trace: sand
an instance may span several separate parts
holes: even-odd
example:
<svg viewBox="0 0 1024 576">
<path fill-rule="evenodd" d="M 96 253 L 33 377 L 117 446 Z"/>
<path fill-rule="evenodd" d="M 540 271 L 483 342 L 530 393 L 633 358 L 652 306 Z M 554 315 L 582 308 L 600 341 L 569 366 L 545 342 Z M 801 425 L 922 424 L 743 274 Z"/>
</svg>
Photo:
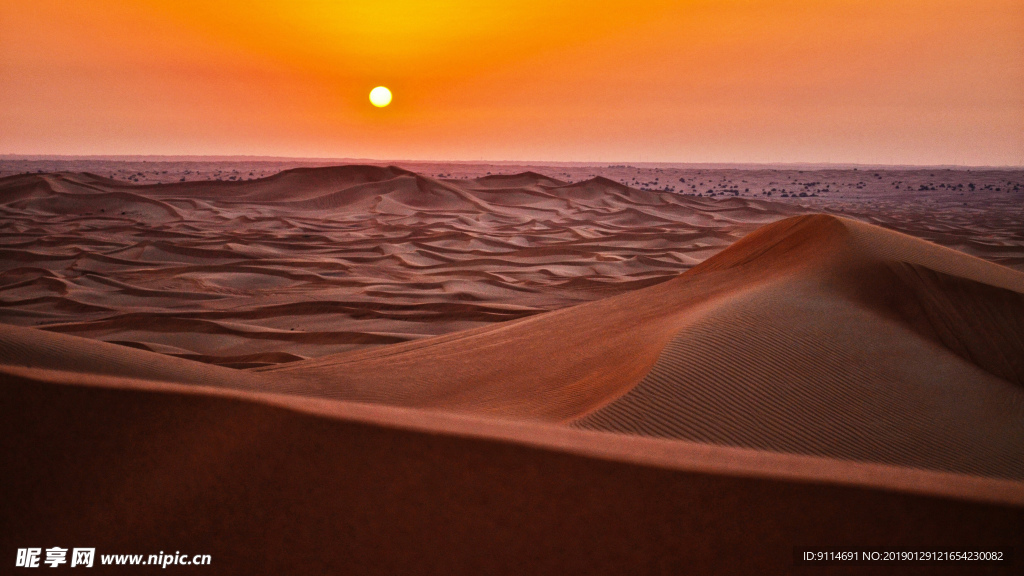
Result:
<svg viewBox="0 0 1024 576">
<path fill-rule="evenodd" d="M 493 176 L 471 181 L 437 180 L 396 168 L 353 166 L 322 169 L 295 169 L 253 182 L 208 182 L 137 186 L 85 174 L 22 175 L 0 180 L 0 201 L 5 213 L 0 294 L 5 304 L 0 320 L 237 368 L 281 363 L 343 351 L 409 341 L 536 314 L 655 284 L 679 274 L 763 223 L 796 211 L 755 200 L 734 199 L 724 202 L 633 190 L 601 178 L 571 185 L 530 172 L 514 178 Z"/>
<path fill-rule="evenodd" d="M 0 344 L 4 473 L 0 541 L 5 554 L 23 546 L 96 546 L 112 553 L 151 553 L 171 549 L 213 555 L 217 573 L 352 572 L 480 573 L 789 572 L 796 545 L 1022 546 L 1024 530 L 1024 273 L 1006 265 L 1003 252 L 984 260 L 963 244 L 946 247 L 877 225 L 876 218 L 810 214 L 805 206 L 768 199 L 703 197 L 631 188 L 601 176 L 573 183 L 540 172 L 440 179 L 396 167 L 345 166 L 289 170 L 260 180 L 134 184 L 85 173 L 24 174 L 0 179 L 3 226 Z"/>
</svg>

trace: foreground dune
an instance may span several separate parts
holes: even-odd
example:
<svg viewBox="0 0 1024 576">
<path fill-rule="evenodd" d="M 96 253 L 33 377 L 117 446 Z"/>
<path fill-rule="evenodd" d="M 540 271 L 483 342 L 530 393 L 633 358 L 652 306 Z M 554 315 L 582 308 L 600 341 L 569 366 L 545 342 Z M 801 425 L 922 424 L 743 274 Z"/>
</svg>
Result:
<svg viewBox="0 0 1024 576">
<path fill-rule="evenodd" d="M 152 553 L 169 548 L 212 555 L 214 573 L 274 574 L 303 572 L 468 574 L 477 573 L 641 573 L 793 571 L 792 550 L 796 545 L 1022 546 L 1024 495 L 1021 483 L 680 442 L 572 430 L 564 427 L 351 404 L 33 370 L 4 370 L 0 443 L 7 459 L 0 536 L 4 551 L 36 542 L 85 543 L 107 553 Z"/>
<path fill-rule="evenodd" d="M 149 553 L 169 547 L 210 554 L 230 572 L 491 573 L 788 572 L 795 545 L 1024 546 L 1024 273 L 856 220 L 804 214 L 768 223 L 678 276 L 567 307 L 424 338 L 303 358 L 303 340 L 324 337 L 197 316 L 190 319 L 239 332 L 260 333 L 277 348 L 253 353 L 244 370 L 150 345 L 76 337 L 151 322 L 149 330 L 190 333 L 196 327 L 180 314 L 145 312 L 34 328 L 0 323 L 0 436 L 7 465 L 0 540 L 6 550 L 42 542 L 89 542 L 114 553 Z M 416 214 L 500 214 L 516 203 L 578 215 L 606 204 L 615 218 L 633 218 L 622 205 L 659 202 L 600 180 L 571 186 L 532 173 L 457 186 L 393 169 L 287 174 L 297 182 L 223 183 L 218 215 L 231 203 L 363 214 L 397 202 Z M 93 180 L 75 177 L 9 188 L 5 202 L 19 210 L 48 210 L 63 186 L 89 186 Z M 146 218 L 173 219 L 186 193 L 207 194 L 194 185 L 145 193 Z M 76 283 L 43 273 L 21 285 L 26 290 Z M 659 207 L 681 219 L 705 218 L 694 206 L 668 207 Z M 41 254 L 23 246 L 14 252 L 39 259 Z M 261 302 L 250 317 L 271 314 Z M 309 192 L 289 197 L 289 185 Z"/>
</svg>

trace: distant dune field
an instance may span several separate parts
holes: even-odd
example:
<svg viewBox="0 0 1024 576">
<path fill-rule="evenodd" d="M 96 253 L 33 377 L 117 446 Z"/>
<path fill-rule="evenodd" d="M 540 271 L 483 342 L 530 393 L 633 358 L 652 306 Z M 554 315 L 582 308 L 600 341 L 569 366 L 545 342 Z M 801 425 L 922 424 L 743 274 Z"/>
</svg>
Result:
<svg viewBox="0 0 1024 576">
<path fill-rule="evenodd" d="M 333 168 L 300 168 L 250 182 L 194 182 L 138 186 L 86 174 L 19 175 L 0 180 L 0 201 L 10 228 L 3 243 L 0 294 L 6 304 L 0 321 L 93 338 L 205 362 L 241 368 L 280 363 L 371 346 L 403 342 L 522 317 L 648 286 L 678 275 L 761 225 L 798 211 L 751 198 L 719 201 L 631 189 L 603 178 L 572 184 L 535 174 L 484 177 L 473 181 L 433 179 L 393 167 L 350 166 Z"/>
</svg>

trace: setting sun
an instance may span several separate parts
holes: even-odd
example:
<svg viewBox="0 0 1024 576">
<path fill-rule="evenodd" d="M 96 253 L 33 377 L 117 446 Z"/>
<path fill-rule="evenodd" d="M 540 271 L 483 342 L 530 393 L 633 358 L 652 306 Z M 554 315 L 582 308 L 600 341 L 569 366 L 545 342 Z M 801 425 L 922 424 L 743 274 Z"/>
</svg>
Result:
<svg viewBox="0 0 1024 576">
<path fill-rule="evenodd" d="M 370 91 L 369 98 L 372 104 L 377 107 L 385 107 L 389 105 L 392 99 L 392 95 L 389 89 L 383 86 L 379 86 Z"/>
<path fill-rule="evenodd" d="M 379 0 L 217 0 L 33 0 L 0 0 L 0 151 L 57 154 L 125 152 L 379 158 L 458 159 L 703 162 L 832 162 L 1009 165 L 1024 164 L 1024 3 L 1019 0 L 804 0 L 648 1 L 521 0 L 514 2 Z M 367 97 L 377 87 L 393 97 L 380 101 Z"/>
</svg>

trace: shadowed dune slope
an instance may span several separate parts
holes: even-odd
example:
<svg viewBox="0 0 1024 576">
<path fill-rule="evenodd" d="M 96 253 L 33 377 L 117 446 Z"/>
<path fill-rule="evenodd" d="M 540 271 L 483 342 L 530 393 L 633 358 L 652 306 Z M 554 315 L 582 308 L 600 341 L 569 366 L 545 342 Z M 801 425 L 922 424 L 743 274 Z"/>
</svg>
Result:
<svg viewBox="0 0 1024 576">
<path fill-rule="evenodd" d="M 53 370 L 69 370 L 76 373 L 100 376 L 134 378 L 153 381 L 255 391 L 274 389 L 273 385 L 260 375 L 207 364 L 135 348 L 28 328 L 0 324 L 0 366 L 8 367 Z"/>
<path fill-rule="evenodd" d="M 1024 480 L 1024 353 L 1024 274 L 874 226 L 829 216 L 794 217 L 761 229 L 675 280 L 623 295 L 501 325 L 373 351 L 348 353 L 290 364 L 267 372 L 307 382 L 316 395 L 359 401 L 571 422 L 574 426 L 1015 478 Z"/>
<path fill-rule="evenodd" d="M 0 445 L 5 461 L 0 528 L 0 551 L 13 556 L 15 548 L 39 541 L 84 543 L 102 553 L 153 553 L 171 550 L 212 555 L 211 573 L 263 574 L 302 573 L 418 574 L 719 573 L 792 572 L 794 545 L 988 546 L 1024 547 L 1024 494 L 1017 483 L 588 432 L 543 425 L 467 419 L 422 412 L 241 394 L 112 378 L 94 380 L 75 374 L 0 370 Z M 101 567 L 97 558 L 96 573 L 124 573 L 124 567 Z M 901 573 L 929 573 L 932 567 L 901 567 Z M 864 573 L 863 566 L 842 573 Z"/>
</svg>

